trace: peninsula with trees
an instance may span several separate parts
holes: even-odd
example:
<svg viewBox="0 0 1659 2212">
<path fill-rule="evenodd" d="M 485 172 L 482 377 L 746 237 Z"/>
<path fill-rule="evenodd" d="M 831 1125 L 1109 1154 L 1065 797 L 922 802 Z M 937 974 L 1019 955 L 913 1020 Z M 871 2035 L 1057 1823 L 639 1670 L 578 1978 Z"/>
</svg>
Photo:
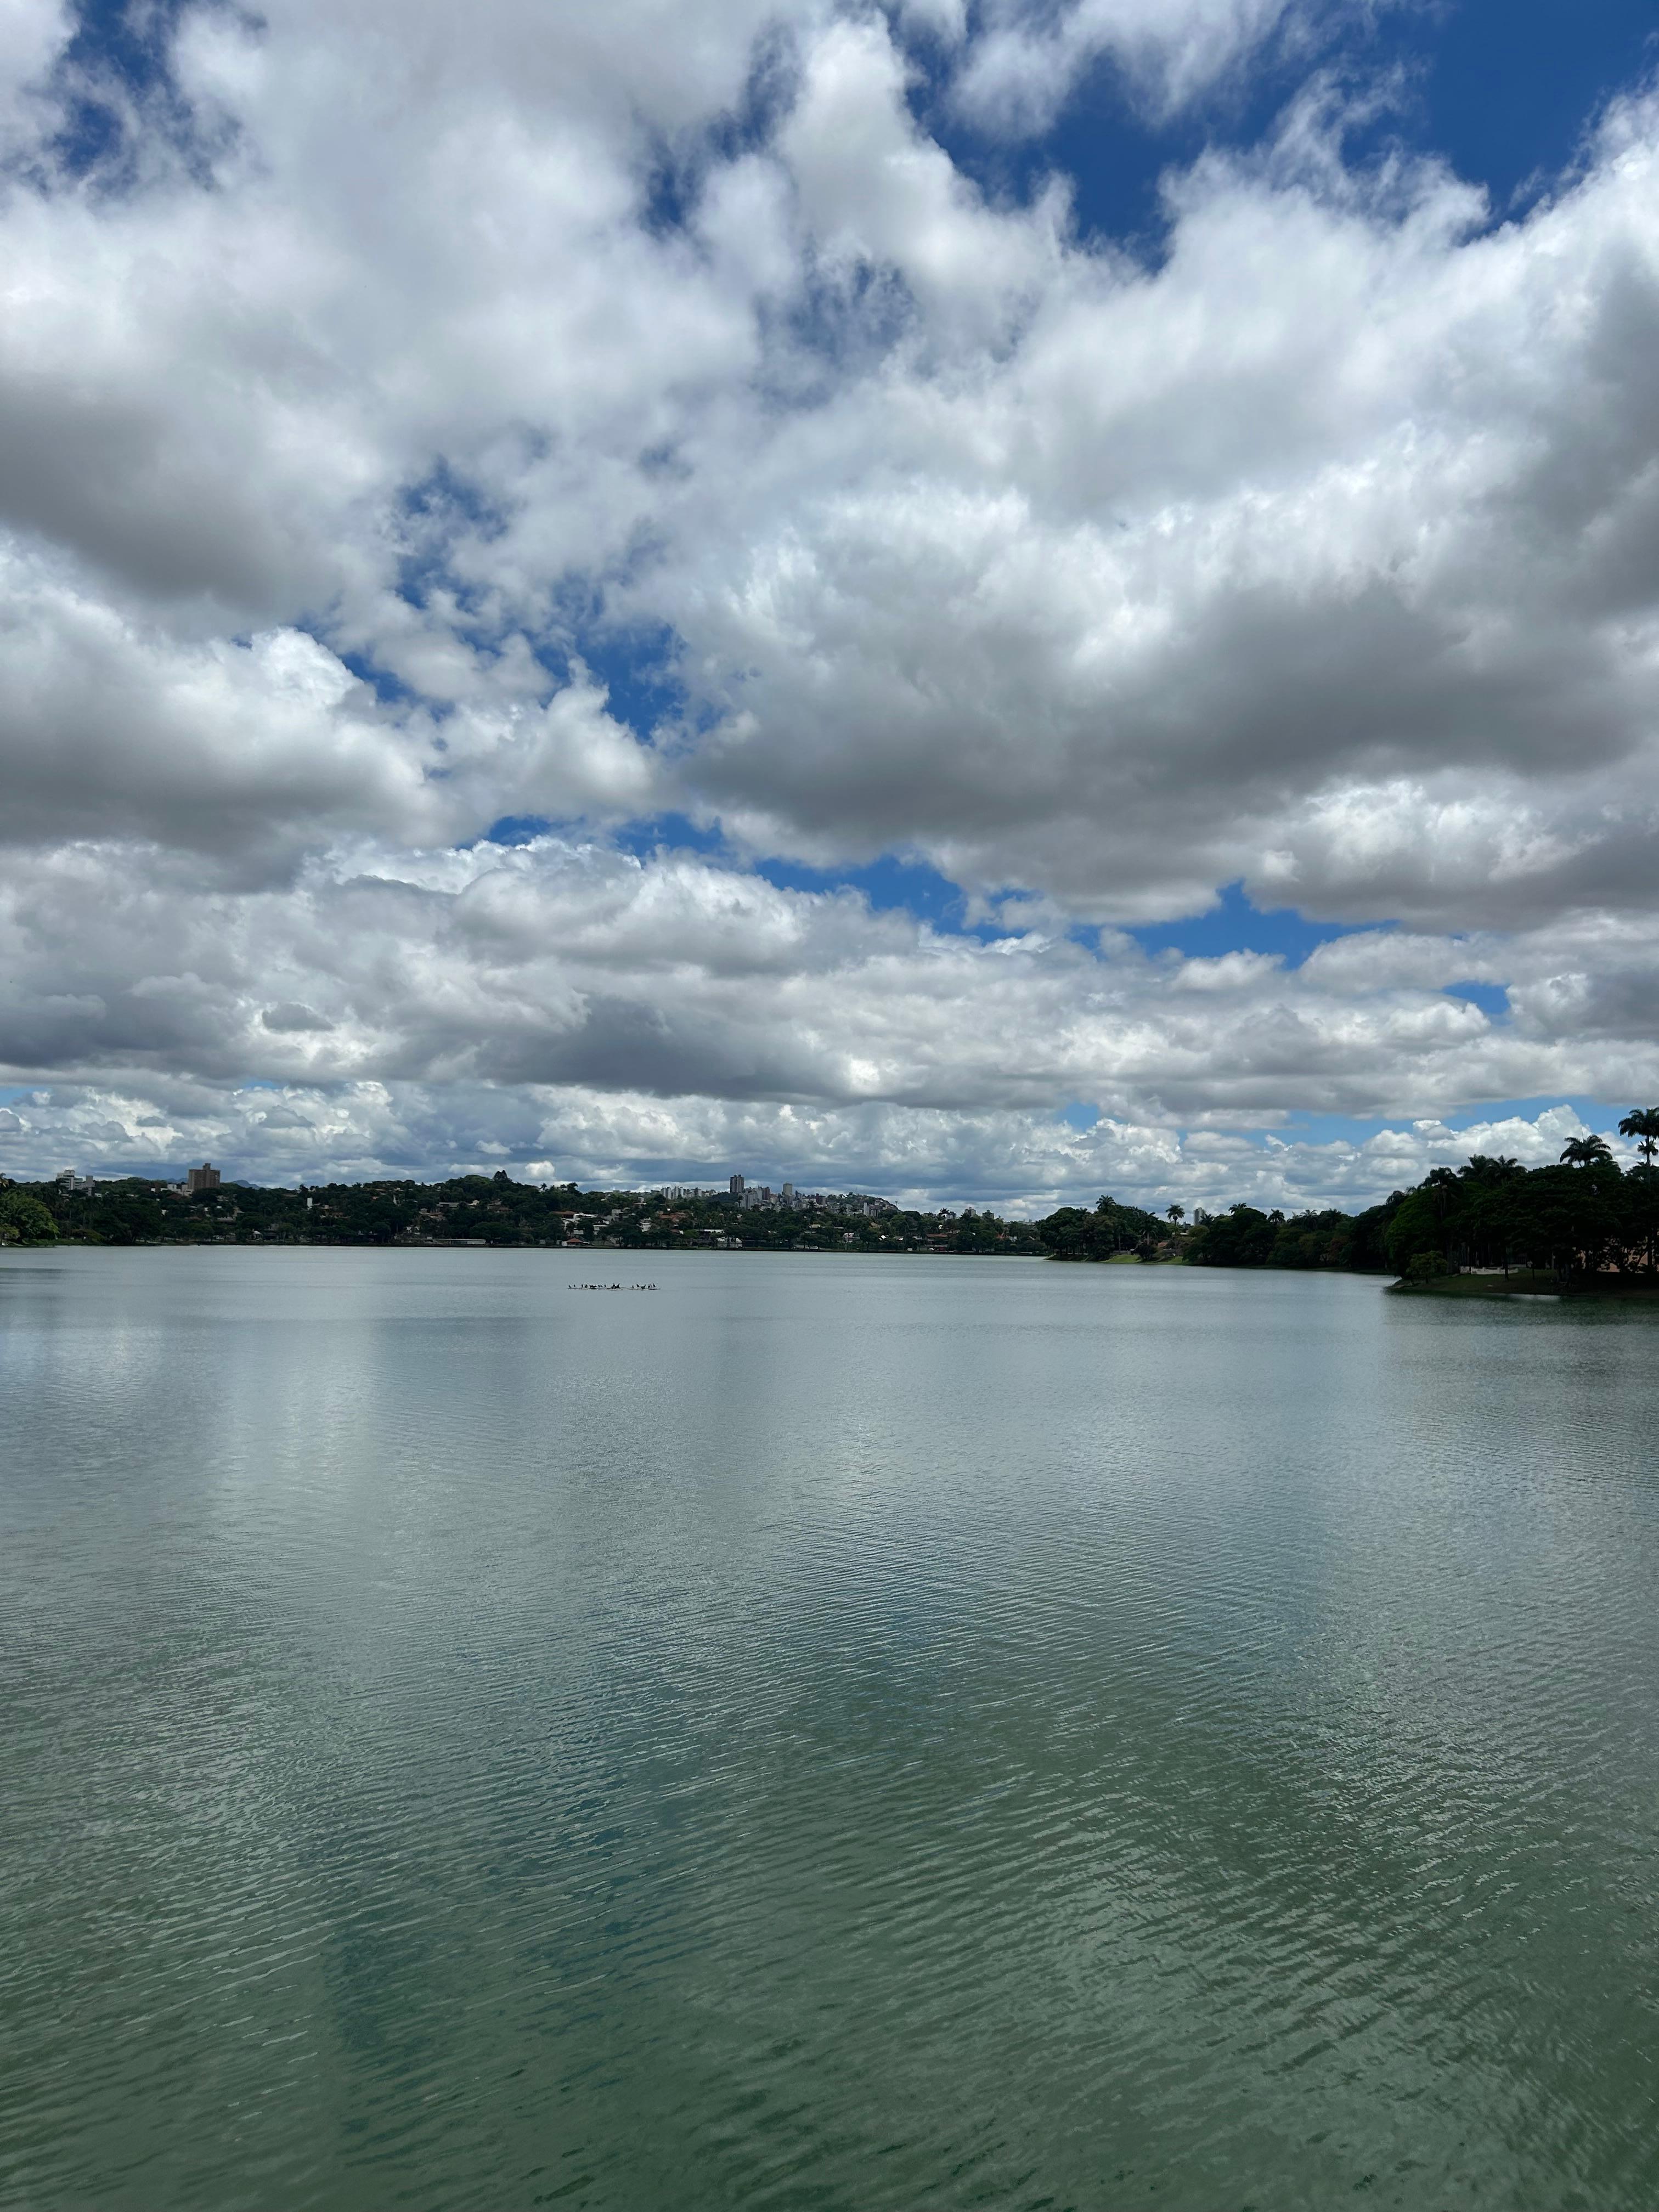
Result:
<svg viewBox="0 0 1659 2212">
<path fill-rule="evenodd" d="M 1556 1163 L 1528 1170 L 1511 1158 L 1474 1155 L 1460 1168 L 1437 1167 L 1420 1183 L 1353 1216 L 1335 1209 L 1288 1214 L 1239 1202 L 1215 1213 L 1172 1205 L 1163 1218 L 1103 1197 L 1091 1212 L 1067 1207 L 1034 1224 L 1048 1248 L 1060 1259 L 1108 1261 L 1130 1255 L 1205 1267 L 1356 1272 L 1393 1275 L 1406 1288 L 1461 1294 L 1534 1286 L 1558 1291 L 1651 1292 L 1659 1285 L 1659 1108 L 1634 1109 L 1619 1122 L 1620 1133 L 1634 1140 L 1639 1158 L 1622 1170 L 1604 1139 L 1592 1135 L 1570 1139 Z"/>
</svg>

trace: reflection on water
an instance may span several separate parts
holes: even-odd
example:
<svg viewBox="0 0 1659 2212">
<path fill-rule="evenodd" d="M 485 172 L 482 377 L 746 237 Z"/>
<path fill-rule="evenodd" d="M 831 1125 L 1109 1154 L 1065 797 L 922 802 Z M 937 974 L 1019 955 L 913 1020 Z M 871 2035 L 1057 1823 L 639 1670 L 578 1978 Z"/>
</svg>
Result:
<svg viewBox="0 0 1659 2212">
<path fill-rule="evenodd" d="M 1659 1330 L 1640 1312 L 1388 1300 L 1376 1283 L 970 1261 L 659 1255 L 651 1298 L 583 1297 L 552 1254 L 155 1252 L 14 1255 L 0 1273 L 0 2201 L 31 2205 L 513 2207 L 1324 2206 L 1356 2191 L 1393 2204 L 1640 2206 L 1659 2191 L 1655 1838 L 1659 1835 Z"/>
</svg>

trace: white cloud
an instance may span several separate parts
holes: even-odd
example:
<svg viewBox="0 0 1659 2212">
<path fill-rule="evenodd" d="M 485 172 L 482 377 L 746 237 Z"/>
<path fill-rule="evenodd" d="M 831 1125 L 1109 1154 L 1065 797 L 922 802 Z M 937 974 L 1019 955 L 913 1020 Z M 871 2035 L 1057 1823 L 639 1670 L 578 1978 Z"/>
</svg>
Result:
<svg viewBox="0 0 1659 2212">
<path fill-rule="evenodd" d="M 0 842 L 32 844 L 65 835 L 136 834 L 215 852 L 294 859 L 309 840 L 349 825 L 421 839 L 438 833 L 465 837 L 501 814 L 532 811 L 625 816 L 649 807 L 656 778 L 652 759 L 605 710 L 604 695 L 580 674 L 544 701 L 544 673 L 478 690 L 449 714 L 385 711 L 332 652 L 307 632 L 287 627 L 241 638 L 182 638 L 95 595 L 61 566 L 0 542 L 0 757 L 5 761 L 7 806 L 0 820 Z"/>
<path fill-rule="evenodd" d="M 248 1146 L 335 1142 L 316 1100 L 423 1099 L 413 1122 L 340 1121 L 339 1145 L 454 1151 L 441 1100 L 514 1144 L 582 1099 L 584 1159 L 630 1157 L 625 1114 L 670 1115 L 687 1151 L 808 1116 L 825 1160 L 867 1141 L 892 1171 L 1062 1181 L 1206 1124 L 1227 1137 L 1301 1109 L 1421 1120 L 1498 1097 L 1650 1095 L 1655 1085 L 1656 735 L 1659 731 L 1659 105 L 1627 100 L 1553 198 L 1496 229 L 1478 196 L 1431 162 L 1352 173 L 1329 92 L 1313 86 L 1268 147 L 1170 179 L 1168 256 L 1152 270 L 1072 234 L 1063 185 L 994 204 L 915 120 L 902 31 L 956 70 L 958 97 L 1014 128 L 1109 52 L 1164 106 L 1192 98 L 1264 40 L 1320 27 L 1277 4 L 901 9 L 894 19 L 823 4 L 447 9 L 288 0 L 252 18 L 186 10 L 173 54 L 193 141 L 132 95 L 119 179 L 52 169 L 52 66 L 68 22 L 21 1 L 0 14 L 0 122 L 21 149 L 0 191 L 7 309 L 0 322 L 1 1048 L 17 1079 L 165 1105 L 158 1084 L 190 1085 L 210 1123 L 255 1078 L 304 1097 Z M 1150 963 L 1118 939 L 1097 961 L 1068 930 L 1192 914 L 1236 878 L 1262 902 L 1402 929 L 1344 940 L 1292 973 L 1263 957 Z M 932 861 L 1011 934 L 982 946 L 836 898 L 775 892 L 740 856 L 784 854 L 836 869 L 893 849 Z M 606 827 L 674 807 L 726 830 L 731 861 L 632 860 Z M 600 678 L 645 641 L 684 690 L 684 712 Z M 512 816 L 583 824 L 517 854 L 474 842 Z M 1505 1021 L 1445 993 L 1471 980 L 1509 986 Z M 1099 1106 L 1120 1140 L 1054 1121 L 1073 1099 Z"/>
<path fill-rule="evenodd" d="M 780 890 L 745 872 L 677 854 L 635 861 L 596 841 L 411 854 L 361 842 L 312 862 L 296 883 L 179 896 L 194 863 L 85 846 L 18 862 L 0 899 L 0 1030 L 16 1081 L 47 1066 L 95 1092 L 163 1102 L 138 1157 L 170 1158 L 182 1135 L 166 1099 L 191 1095 L 218 1146 L 246 1159 L 356 1158 L 372 1137 L 349 1116 L 337 1143 L 305 1098 L 421 1097 L 421 1116 L 400 1138 L 374 1137 L 374 1158 L 426 1164 L 473 1155 L 485 1132 L 517 1158 L 657 1164 L 670 1176 L 758 1153 L 781 1173 L 879 1174 L 908 1189 L 942 1176 L 961 1193 L 1019 1198 L 1100 1176 L 1179 1194 L 1195 1160 L 1261 1187 L 1268 1170 L 1243 1133 L 1307 1107 L 1328 1115 L 1439 1120 L 1472 1097 L 1659 1094 L 1659 1018 L 1652 929 L 1497 940 L 1372 936 L 1340 940 L 1292 970 L 1261 955 L 1190 961 L 1114 939 L 1100 956 L 1042 925 L 991 939 L 945 935 L 848 893 Z M 1309 1188 L 1364 1194 L 1384 1172 L 1364 1147 L 1296 1148 Z M 241 1125 L 224 1118 L 252 1076 L 301 1102 L 300 1121 Z M 1488 975 L 1508 981 L 1514 1017 L 1497 1022 L 1449 987 Z M 1097 1108 L 1104 1133 L 1083 1135 L 1054 1119 L 1069 1101 Z M 435 1101 L 465 1100 L 464 1117 L 444 1136 Z M 1220 1152 L 1184 1148 L 1181 1132 L 1208 1132 Z"/>
<path fill-rule="evenodd" d="M 1477 204 L 1435 171 L 1397 179 L 1382 202 L 1323 198 L 1297 169 L 1207 167 L 1183 187 L 1170 261 L 1153 278 L 1068 256 L 1006 356 L 955 378 L 896 366 L 837 399 L 839 442 L 863 462 L 830 472 L 822 415 L 785 433 L 794 483 L 776 529 L 749 537 L 734 576 L 690 569 L 681 627 L 744 676 L 702 769 L 704 784 L 759 842 L 813 853 L 905 840 L 969 880 L 1046 884 L 1084 911 L 1127 916 L 1178 908 L 1228 876 L 1331 915 L 1513 920 L 1601 896 L 1647 902 L 1659 669 L 1651 551 L 1659 489 L 1642 336 L 1659 316 L 1653 113 L 1645 137 L 1522 226 L 1470 236 Z"/>
<path fill-rule="evenodd" d="M 831 24 L 804 50 L 799 96 L 777 138 L 777 150 L 796 188 L 801 222 L 822 269 L 841 283 L 873 270 L 888 272 L 901 283 L 926 324 L 973 345 L 1000 337 L 1010 317 L 1056 269 L 1063 200 L 1055 194 L 1036 211 L 1007 216 L 991 210 L 939 146 L 916 128 L 905 106 L 905 67 L 879 19 Z"/>
<path fill-rule="evenodd" d="M 992 0 L 985 12 L 985 27 L 957 82 L 956 94 L 963 110 L 981 125 L 1013 136 L 1042 131 L 1088 69 L 1109 56 L 1143 102 L 1166 114 L 1205 92 L 1297 13 L 1291 0 L 1068 0 L 1049 8 L 1031 7 L 1023 0 Z"/>
<path fill-rule="evenodd" d="M 507 1169 L 526 1179 L 641 1187 L 688 1179 L 720 1182 L 733 1165 L 757 1180 L 794 1180 L 800 1188 L 875 1189 L 915 1205 L 972 1202 L 1029 1218 L 1061 1204 L 1091 1205 L 1101 1191 L 1160 1210 L 1175 1202 L 1219 1210 L 1237 1200 L 1290 1212 L 1334 1206 L 1353 1211 L 1475 1152 L 1502 1152 L 1534 1166 L 1555 1160 L 1564 1142 L 1589 1126 L 1567 1105 L 1455 1129 L 1431 1118 L 1387 1128 L 1361 1140 L 1255 1139 L 1104 1119 L 1085 1131 L 1038 1114 L 872 1107 L 811 1110 L 784 1105 L 667 1100 L 616 1091 L 474 1088 L 364 1082 L 319 1088 L 211 1089 L 171 1083 L 161 1099 L 140 1091 L 60 1084 L 0 1112 L 0 1171 L 46 1177 L 66 1164 L 93 1174 L 173 1174 L 207 1156 L 233 1177 L 289 1183 Z"/>
<path fill-rule="evenodd" d="M 0 0 L 0 143 L 9 153 L 33 142 L 40 118 L 40 88 L 69 36 L 68 12 L 61 0 Z"/>
</svg>

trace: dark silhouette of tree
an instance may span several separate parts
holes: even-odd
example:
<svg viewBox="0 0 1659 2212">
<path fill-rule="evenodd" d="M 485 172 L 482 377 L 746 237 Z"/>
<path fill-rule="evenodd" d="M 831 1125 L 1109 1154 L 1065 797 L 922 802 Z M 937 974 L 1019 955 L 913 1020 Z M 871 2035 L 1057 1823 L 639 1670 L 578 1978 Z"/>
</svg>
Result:
<svg viewBox="0 0 1659 2212">
<path fill-rule="evenodd" d="M 1659 1259 L 1659 1168 L 1644 1161 L 1632 1170 L 1623 1180 L 1623 1240 L 1627 1247 L 1640 1249 L 1647 1273 L 1655 1274 Z"/>
<path fill-rule="evenodd" d="M 1656 1152 L 1659 1152 L 1659 1107 L 1633 1109 L 1621 1119 L 1618 1126 L 1620 1134 L 1638 1139 L 1638 1148 L 1645 1164 L 1650 1168 L 1654 1165 Z"/>
<path fill-rule="evenodd" d="M 1504 1156 L 1492 1157 L 1474 1155 L 1459 1173 L 1460 1179 L 1490 1186 L 1510 1183 L 1525 1176 L 1525 1171 L 1515 1158 Z"/>
<path fill-rule="evenodd" d="M 1612 1158 L 1611 1151 L 1604 1138 L 1595 1133 L 1587 1137 L 1570 1139 L 1560 1154 L 1560 1164 L 1572 1167 L 1589 1167 Z"/>
</svg>

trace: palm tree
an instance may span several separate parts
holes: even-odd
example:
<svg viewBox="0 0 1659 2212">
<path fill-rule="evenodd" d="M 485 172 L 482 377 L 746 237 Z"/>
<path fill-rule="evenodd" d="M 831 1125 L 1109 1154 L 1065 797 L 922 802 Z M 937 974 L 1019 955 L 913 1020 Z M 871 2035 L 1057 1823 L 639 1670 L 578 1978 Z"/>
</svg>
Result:
<svg viewBox="0 0 1659 2212">
<path fill-rule="evenodd" d="M 1458 1171 L 1461 1179 L 1476 1183 L 1496 1184 L 1511 1181 L 1518 1175 L 1523 1173 L 1517 1160 L 1510 1156 L 1472 1156 L 1465 1167 Z"/>
<path fill-rule="evenodd" d="M 1647 1218 L 1646 1259 L 1649 1274 L 1654 1273 L 1659 1263 L 1659 1209 L 1652 1187 L 1658 1173 L 1654 1165 L 1655 1152 L 1659 1150 L 1659 1108 L 1634 1109 L 1619 1122 L 1619 1133 L 1636 1139 L 1644 1165 L 1632 1171 L 1632 1180 L 1640 1187 L 1638 1202 Z"/>
<path fill-rule="evenodd" d="M 1560 1154 L 1560 1164 L 1574 1167 L 1590 1167 L 1612 1158 L 1610 1148 L 1602 1136 L 1593 1134 L 1587 1137 L 1570 1139 Z"/>
<path fill-rule="evenodd" d="M 1173 1203 L 1166 1209 L 1166 1217 L 1172 1224 L 1179 1224 L 1185 1219 L 1185 1210 L 1183 1206 L 1179 1203 Z"/>
</svg>

